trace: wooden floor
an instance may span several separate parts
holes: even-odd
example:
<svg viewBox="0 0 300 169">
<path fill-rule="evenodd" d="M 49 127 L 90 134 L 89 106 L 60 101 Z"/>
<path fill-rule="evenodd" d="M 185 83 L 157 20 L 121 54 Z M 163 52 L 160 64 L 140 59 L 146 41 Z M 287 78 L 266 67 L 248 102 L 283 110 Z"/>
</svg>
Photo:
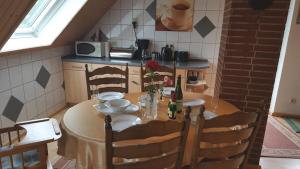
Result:
<svg viewBox="0 0 300 169">
<path fill-rule="evenodd" d="M 280 158 L 267 158 L 263 157 L 265 158 L 261 158 L 260 162 L 262 169 L 300 169 L 300 159 L 296 159 Z M 58 157 L 56 153 L 57 149 L 57 143 L 55 142 L 50 144 L 49 143 L 48 148 L 50 161 L 56 161 L 57 157 Z M 54 118 L 58 120 L 60 122 L 66 110 L 62 110 L 62 111 L 54 116 Z"/>
</svg>

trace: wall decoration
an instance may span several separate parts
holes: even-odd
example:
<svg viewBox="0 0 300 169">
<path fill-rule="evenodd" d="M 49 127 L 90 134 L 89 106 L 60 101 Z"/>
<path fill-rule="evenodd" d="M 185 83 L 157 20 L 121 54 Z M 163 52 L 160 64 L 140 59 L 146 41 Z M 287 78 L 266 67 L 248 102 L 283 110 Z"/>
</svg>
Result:
<svg viewBox="0 0 300 169">
<path fill-rule="evenodd" d="M 193 22 L 194 4 L 194 0 L 156 0 L 156 12 L 155 27 L 156 31 L 176 31 L 191 32 L 193 28 Z"/>
</svg>

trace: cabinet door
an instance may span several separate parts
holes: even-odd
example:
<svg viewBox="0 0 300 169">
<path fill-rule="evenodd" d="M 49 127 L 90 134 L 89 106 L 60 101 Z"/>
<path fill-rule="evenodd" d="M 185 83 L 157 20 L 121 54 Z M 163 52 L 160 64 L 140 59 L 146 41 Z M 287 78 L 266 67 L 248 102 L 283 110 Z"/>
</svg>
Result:
<svg viewBox="0 0 300 169">
<path fill-rule="evenodd" d="M 74 103 L 78 103 L 88 99 L 87 90 L 86 80 L 85 71 L 71 70 L 64 70 L 65 88 L 66 98 L 66 102 L 69 103 L 73 104 Z"/>
<path fill-rule="evenodd" d="M 141 84 L 140 75 L 134 75 L 130 74 L 129 77 L 129 91 L 127 92 L 132 93 L 136 93 L 141 92 L 141 89 L 140 82 Z M 139 84 L 137 84 L 133 82 L 137 82 Z"/>
</svg>

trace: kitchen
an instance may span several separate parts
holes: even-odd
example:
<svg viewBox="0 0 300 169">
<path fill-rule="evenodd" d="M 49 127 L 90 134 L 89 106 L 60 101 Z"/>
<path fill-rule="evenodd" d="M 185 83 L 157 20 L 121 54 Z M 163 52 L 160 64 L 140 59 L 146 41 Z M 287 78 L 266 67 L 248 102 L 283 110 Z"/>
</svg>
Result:
<svg viewBox="0 0 300 169">
<path fill-rule="evenodd" d="M 228 14 L 224 8 L 233 8 L 228 10 L 244 10 L 249 12 L 250 8 L 247 3 L 238 2 L 232 6 L 227 5 L 231 3 L 220 0 L 195 0 L 193 8 L 192 30 L 187 32 L 177 31 L 157 31 L 155 18 L 157 7 L 156 1 L 150 0 L 119 0 L 117 1 L 92 1 L 85 4 L 74 17 L 70 17 L 70 22 L 56 37 L 51 47 L 30 47 L 24 50 L 19 49 L 15 52 L 1 50 L 0 56 L 0 82 L 1 102 L 0 111 L 3 115 L 1 122 L 1 127 L 6 127 L 14 125 L 16 121 L 21 121 L 52 116 L 64 108 L 66 104 L 73 105 L 87 99 L 85 69 L 87 63 L 90 70 L 106 65 L 122 67 L 128 62 L 129 70 L 129 93 L 141 92 L 139 87 L 135 82 L 140 83 L 140 64 L 142 59 L 156 58 L 161 65 L 172 66 L 172 60 L 178 55 L 177 70 L 176 75 L 182 75 L 182 84 L 183 90 L 188 91 L 202 92 L 206 95 L 212 96 L 216 93 L 223 99 L 237 106 L 242 110 L 249 111 L 257 105 L 253 99 L 260 98 L 260 94 L 267 98 L 271 97 L 272 93 L 269 88 L 273 87 L 273 78 L 276 73 L 277 61 L 268 58 L 266 63 L 264 59 L 250 60 L 244 56 L 253 54 L 245 44 L 253 43 L 253 32 L 263 28 L 263 33 L 269 31 L 283 35 L 286 13 L 275 14 L 273 10 L 288 11 L 289 6 L 285 3 L 274 0 L 275 5 L 266 10 L 272 12 L 265 14 L 271 17 L 280 15 L 281 21 L 267 20 L 261 13 L 261 28 L 250 25 L 255 20 L 244 13 L 246 23 L 239 24 L 239 16 L 231 20 L 227 20 Z M 233 86 L 238 81 L 242 82 L 246 80 L 244 72 L 248 65 L 255 66 L 256 70 L 269 73 L 270 79 L 263 81 L 260 85 L 268 83 L 268 92 L 255 89 L 252 93 L 244 95 L 244 85 Z M 80 56 L 81 50 L 76 49 L 76 43 L 86 42 L 90 44 L 102 45 L 101 58 Z M 257 55 L 264 52 L 278 59 L 281 46 L 282 36 L 273 36 L 278 39 L 271 45 L 266 41 L 260 41 L 267 46 L 272 46 L 273 52 L 266 48 L 255 48 Z M 115 58 L 108 57 L 121 52 L 125 49 L 132 55 L 138 54 L 135 59 Z M 226 35 L 226 30 L 228 25 L 232 25 L 232 29 L 240 30 Z M 254 70 L 252 78 L 259 84 L 262 77 L 257 78 Z M 264 22 L 277 25 L 273 30 Z M 190 79 L 196 79 L 198 84 L 195 88 L 193 80 L 189 82 Z M 141 42 L 150 43 L 143 48 Z M 260 88 L 249 83 L 249 90 L 253 87 Z M 230 42 L 226 45 L 226 37 L 227 35 Z M 256 16 L 260 12 L 250 11 Z M 7 116 L 5 112 L 15 112 Z M 238 39 L 242 35 L 246 40 Z M 266 37 L 268 33 L 265 33 L 262 39 Z M 239 51 L 239 48 L 245 51 L 244 53 Z M 238 50 L 233 53 L 231 49 Z M 6 105 L 19 105 L 10 107 Z M 236 42 L 242 42 L 241 46 Z M 188 55 L 189 60 L 185 61 Z M 111 46 L 113 50 L 108 50 Z"/>
</svg>

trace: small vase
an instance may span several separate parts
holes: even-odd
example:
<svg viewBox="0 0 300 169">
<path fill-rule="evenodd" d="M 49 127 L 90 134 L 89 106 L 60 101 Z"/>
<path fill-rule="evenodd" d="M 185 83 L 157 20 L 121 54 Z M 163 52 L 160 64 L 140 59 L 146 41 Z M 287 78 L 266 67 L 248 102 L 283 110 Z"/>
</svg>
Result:
<svg viewBox="0 0 300 169">
<path fill-rule="evenodd" d="M 157 118 L 157 93 L 148 93 L 147 95 L 146 102 L 145 117 L 146 119 L 153 120 Z"/>
</svg>

